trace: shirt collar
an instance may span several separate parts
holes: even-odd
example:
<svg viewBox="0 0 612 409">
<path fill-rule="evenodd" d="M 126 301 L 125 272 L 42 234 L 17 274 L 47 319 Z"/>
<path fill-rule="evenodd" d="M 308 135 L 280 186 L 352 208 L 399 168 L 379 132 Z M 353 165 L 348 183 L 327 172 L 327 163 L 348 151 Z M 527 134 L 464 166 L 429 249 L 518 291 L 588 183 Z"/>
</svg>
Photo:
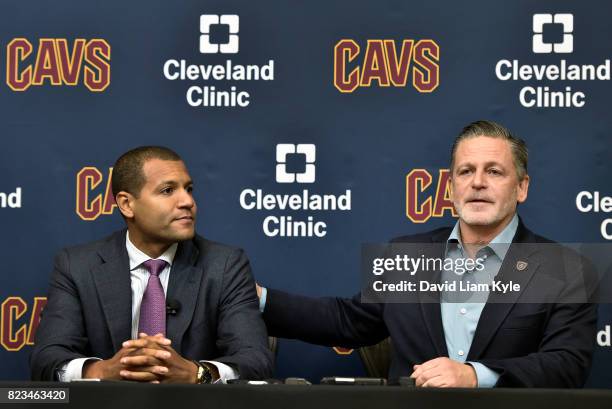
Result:
<svg viewBox="0 0 612 409">
<path fill-rule="evenodd" d="M 131 241 L 129 237 L 129 230 L 126 234 L 126 248 L 128 253 L 130 265 L 130 271 L 131 271 L 138 267 L 143 263 L 151 258 L 146 254 L 136 247 Z M 173 260 L 175 256 L 178 244 L 179 243 L 174 243 L 163 253 L 157 258 L 163 260 L 167 262 L 169 266 L 172 266 Z"/>
<path fill-rule="evenodd" d="M 502 260 L 503 260 L 516 233 L 518 226 L 518 215 L 515 213 L 509 224 L 495 237 L 484 247 L 488 247 Z M 455 224 L 447 241 L 446 252 L 448 253 L 449 248 L 448 243 L 458 243 L 460 247 L 462 244 L 460 236 L 459 220 Z"/>
</svg>

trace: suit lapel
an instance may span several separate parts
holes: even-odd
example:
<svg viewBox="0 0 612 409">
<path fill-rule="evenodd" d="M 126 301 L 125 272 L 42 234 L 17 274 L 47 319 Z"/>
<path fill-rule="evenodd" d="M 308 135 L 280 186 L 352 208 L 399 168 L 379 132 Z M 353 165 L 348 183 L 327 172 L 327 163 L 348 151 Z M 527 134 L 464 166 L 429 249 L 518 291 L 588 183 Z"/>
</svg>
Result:
<svg viewBox="0 0 612 409">
<path fill-rule="evenodd" d="M 182 339 L 186 331 L 192 320 L 197 303 L 203 272 L 202 267 L 195 267 L 196 260 L 198 259 L 199 251 L 192 240 L 179 243 L 176 255 L 171 269 L 166 299 L 175 301 L 180 303 L 180 309 L 176 315 L 171 315 L 167 316 L 167 337 L 172 340 L 172 345 L 178 353 L 181 353 L 181 347 Z"/>
<path fill-rule="evenodd" d="M 131 284 L 128 255 L 125 246 L 125 230 L 116 233 L 102 246 L 98 252 L 103 262 L 92 269 L 92 274 L 100 300 L 106 323 L 109 330 L 113 346 L 115 352 L 121 348 L 122 342 L 131 338 L 132 313 L 131 308 L 132 303 Z"/>
<path fill-rule="evenodd" d="M 440 297 L 440 292 L 430 292 L 424 293 L 420 291 L 418 293 L 422 312 L 425 324 L 435 347 L 438 356 L 448 356 L 448 352 L 445 338 L 441 312 Z M 432 236 L 432 241 L 431 254 L 426 254 L 425 257 L 444 257 L 444 244 L 451 230 Z M 440 283 L 441 271 L 434 272 L 430 277 L 425 277 L 426 280 L 433 283 Z"/>
<path fill-rule="evenodd" d="M 429 301 L 420 303 L 425 323 L 438 356 L 448 356 L 448 352 L 444 335 L 444 332 L 441 317 L 441 308 L 439 302 L 433 302 Z"/>
<path fill-rule="evenodd" d="M 504 283 L 511 281 L 520 285 L 521 291 L 504 294 L 497 292 L 491 292 L 479 319 L 467 360 L 474 360 L 479 358 L 493 338 L 511 310 L 537 270 L 539 265 L 531 256 L 537 251 L 533 236 L 520 221 L 519 226 L 513 242 L 506 255 L 496 279 Z"/>
</svg>

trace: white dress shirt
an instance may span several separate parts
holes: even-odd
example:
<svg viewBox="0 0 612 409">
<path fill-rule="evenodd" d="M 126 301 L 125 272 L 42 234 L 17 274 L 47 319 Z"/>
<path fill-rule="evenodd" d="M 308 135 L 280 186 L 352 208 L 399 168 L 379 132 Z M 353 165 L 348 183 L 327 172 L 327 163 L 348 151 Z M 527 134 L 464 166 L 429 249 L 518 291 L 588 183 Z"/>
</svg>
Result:
<svg viewBox="0 0 612 409">
<path fill-rule="evenodd" d="M 143 263 L 151 258 L 137 248 L 130 240 L 128 231 L 126 234 L 126 247 L 129 258 L 132 296 L 132 322 L 131 333 L 132 339 L 138 339 L 138 334 L 140 308 L 143 296 L 147 286 L 150 274 Z M 66 382 L 82 378 L 82 372 L 85 362 L 89 360 L 100 360 L 100 358 L 91 357 L 74 359 L 62 366 L 58 372 L 59 381 Z M 167 295 L 168 284 L 172 266 L 178 245 L 177 242 L 168 248 L 164 253 L 157 258 L 166 261 L 167 265 L 159 275 L 160 280 L 165 294 Z M 231 367 L 218 361 L 207 361 L 202 361 L 213 365 L 218 369 L 220 378 L 217 382 L 225 383 L 229 380 L 238 378 L 238 372 Z"/>
</svg>

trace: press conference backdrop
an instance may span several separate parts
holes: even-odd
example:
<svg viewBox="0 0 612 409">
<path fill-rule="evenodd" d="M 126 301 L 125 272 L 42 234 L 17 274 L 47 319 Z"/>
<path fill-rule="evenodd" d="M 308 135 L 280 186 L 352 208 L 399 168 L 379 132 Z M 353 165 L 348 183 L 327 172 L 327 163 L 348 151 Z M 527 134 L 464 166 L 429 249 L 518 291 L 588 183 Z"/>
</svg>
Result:
<svg viewBox="0 0 612 409">
<path fill-rule="evenodd" d="M 610 214 L 612 139 L 610 64 L 612 29 L 609 17 L 612 7 L 608 1 L 344 1 L 322 2 L 248 1 L 116 1 L 98 2 L 25 0 L 0 4 L 1 56 L 4 82 L 0 87 L 0 105 L 2 117 L 0 199 L 1 314 L 0 379 L 28 379 L 28 361 L 55 254 L 62 247 L 98 239 L 123 226 L 110 191 L 111 166 L 120 153 L 144 144 L 168 145 L 184 157 L 193 178 L 199 210 L 198 231 L 206 237 L 245 248 L 259 283 L 308 295 L 352 295 L 359 290 L 360 245 L 455 223 L 447 192 L 449 151 L 452 139 L 469 122 L 479 119 L 497 120 L 525 139 L 530 149 L 531 188 L 528 201 L 518 210 L 529 228 L 561 242 L 609 242 L 612 238 Z M 303 376 L 315 381 L 326 375 L 364 374 L 357 352 L 280 340 L 276 377 Z M 588 387 L 612 387 L 611 305 L 601 305 L 594 363 Z M 334 195 L 336 208 L 306 207 L 318 195 Z"/>
</svg>

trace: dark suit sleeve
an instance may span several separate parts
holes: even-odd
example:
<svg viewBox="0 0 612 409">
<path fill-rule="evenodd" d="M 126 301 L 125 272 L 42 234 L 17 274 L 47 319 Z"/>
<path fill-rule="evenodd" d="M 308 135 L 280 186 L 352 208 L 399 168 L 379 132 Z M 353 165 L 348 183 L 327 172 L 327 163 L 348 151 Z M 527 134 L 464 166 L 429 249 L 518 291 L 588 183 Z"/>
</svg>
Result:
<svg viewBox="0 0 612 409">
<path fill-rule="evenodd" d="M 239 374 L 241 379 L 263 379 L 272 377 L 273 368 L 271 352 L 268 347 L 266 329 L 259 311 L 255 286 L 248 259 L 241 250 L 237 250 L 228 257 L 223 278 L 223 287 L 218 318 L 217 339 L 217 347 L 223 356 L 214 359 L 217 361 L 231 365 L 238 369 Z"/>
<path fill-rule="evenodd" d="M 388 332 L 383 319 L 383 304 L 360 303 L 360 293 L 352 298 L 314 298 L 291 294 L 272 289 L 268 289 L 266 304 L 263 316 L 270 335 L 286 338 L 292 338 L 315 344 L 330 346 L 338 346 L 352 348 L 376 344 L 388 336 Z"/>
<path fill-rule="evenodd" d="M 48 294 L 47 303 L 41 315 L 41 320 L 36 333 L 35 344 L 30 358 L 31 376 L 33 380 L 42 381 L 50 381 L 57 380 L 56 371 L 65 363 L 73 359 L 84 357 L 85 350 L 88 343 L 84 327 L 81 303 L 77 290 L 69 270 L 69 254 L 64 250 L 56 256 Z"/>
</svg>

